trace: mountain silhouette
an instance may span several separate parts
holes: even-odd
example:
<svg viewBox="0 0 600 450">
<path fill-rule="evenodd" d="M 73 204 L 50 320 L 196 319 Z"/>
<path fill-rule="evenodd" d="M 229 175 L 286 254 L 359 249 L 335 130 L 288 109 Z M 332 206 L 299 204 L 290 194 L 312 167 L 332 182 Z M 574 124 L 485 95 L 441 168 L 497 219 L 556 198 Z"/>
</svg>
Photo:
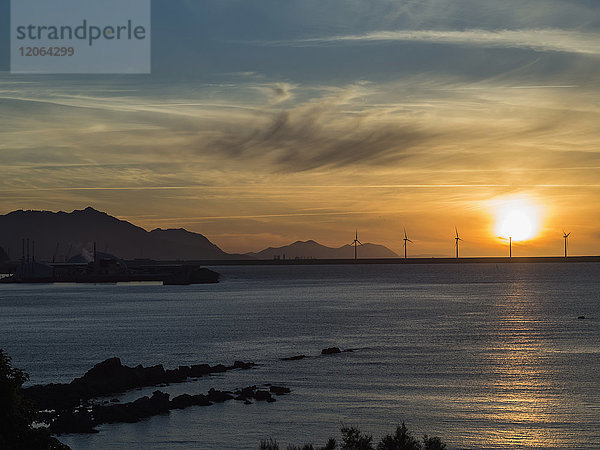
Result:
<svg viewBox="0 0 600 450">
<path fill-rule="evenodd" d="M 327 259 L 349 259 L 354 258 L 354 247 L 348 244 L 338 248 L 327 247 L 312 240 L 307 241 L 298 241 L 292 244 L 286 246 L 275 248 L 271 247 L 256 253 L 247 253 L 248 256 L 259 259 L 273 259 L 277 257 L 289 259 L 304 258 Z M 399 256 L 391 250 L 384 246 L 375 244 L 365 243 L 364 246 L 358 246 L 358 258 L 395 258 Z"/>
<path fill-rule="evenodd" d="M 43 211 L 15 211 L 5 215 L 0 215 L 0 248 L 9 249 L 13 260 L 20 259 L 22 252 L 22 239 L 28 238 L 35 243 L 35 255 L 37 260 L 62 262 L 82 253 L 89 253 L 93 248 L 93 243 L 96 242 L 98 251 L 110 253 L 124 259 L 146 258 L 158 260 L 249 259 L 243 255 L 232 255 L 225 252 L 202 235 L 181 229 L 156 229 L 149 232 L 142 228 L 89 207 L 83 210 L 76 210 L 70 213 Z"/>
</svg>

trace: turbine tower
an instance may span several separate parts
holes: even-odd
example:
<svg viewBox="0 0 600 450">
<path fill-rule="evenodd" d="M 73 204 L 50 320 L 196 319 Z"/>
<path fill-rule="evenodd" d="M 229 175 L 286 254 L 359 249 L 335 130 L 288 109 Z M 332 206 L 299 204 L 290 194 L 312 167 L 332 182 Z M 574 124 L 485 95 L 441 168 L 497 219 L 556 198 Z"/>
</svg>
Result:
<svg viewBox="0 0 600 450">
<path fill-rule="evenodd" d="M 404 229 L 404 259 L 407 259 L 407 244 L 408 242 L 413 243 L 408 237 L 406 231 L 406 229 Z"/>
<path fill-rule="evenodd" d="M 572 232 L 566 233 L 563 229 L 564 247 L 564 257 L 567 258 L 568 254 L 567 255 L 568 245 L 568 239 L 571 233 Z"/>
<path fill-rule="evenodd" d="M 354 246 L 354 258 L 356 261 L 358 256 L 357 253 L 357 249 L 358 245 L 363 246 L 363 245 L 358 239 L 357 232 L 357 228 L 355 231 L 355 238 L 352 244 L 350 244 Z"/>
<path fill-rule="evenodd" d="M 455 227 L 456 236 L 454 238 L 456 242 L 455 247 L 456 245 L 456 259 L 459 259 L 459 241 L 463 241 L 462 240 L 459 236 L 459 234 L 457 228 Z"/>
<path fill-rule="evenodd" d="M 509 258 L 512 258 L 512 236 L 510 236 L 509 239 Z"/>
</svg>

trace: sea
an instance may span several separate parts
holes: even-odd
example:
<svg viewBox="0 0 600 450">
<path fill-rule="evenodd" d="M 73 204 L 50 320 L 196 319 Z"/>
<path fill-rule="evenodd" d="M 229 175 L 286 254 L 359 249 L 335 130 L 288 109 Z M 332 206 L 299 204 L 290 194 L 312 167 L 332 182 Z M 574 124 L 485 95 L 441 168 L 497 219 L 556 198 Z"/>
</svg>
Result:
<svg viewBox="0 0 600 450">
<path fill-rule="evenodd" d="M 75 449 L 257 449 L 261 440 L 273 439 L 283 447 L 308 443 L 323 446 L 330 436 L 339 439 L 341 425 L 352 425 L 373 436 L 375 443 L 403 422 L 417 436 L 439 436 L 452 448 L 537 448 L 600 449 L 600 263 L 512 263 L 466 264 L 213 266 L 223 277 L 219 284 L 168 287 L 156 283 L 19 285 L 0 285 L 0 346 L 12 357 L 13 365 L 30 373 L 30 384 L 72 381 L 104 359 L 116 356 L 129 366 L 162 364 L 167 368 L 195 364 L 232 364 L 236 359 L 259 364 L 251 370 L 237 370 L 159 388 L 172 395 L 205 393 L 211 388 L 230 390 L 244 386 L 271 384 L 287 386 L 292 392 L 273 403 L 258 402 L 248 405 L 235 401 L 174 411 L 133 424 L 101 425 L 97 434 L 60 436 L 60 440 Z M 157 388 L 145 388 L 117 396 L 124 402 L 152 393 Z M 334 346 L 351 352 L 322 356 L 321 349 Z M 309 357 L 296 361 L 281 360 L 301 353 Z"/>
</svg>

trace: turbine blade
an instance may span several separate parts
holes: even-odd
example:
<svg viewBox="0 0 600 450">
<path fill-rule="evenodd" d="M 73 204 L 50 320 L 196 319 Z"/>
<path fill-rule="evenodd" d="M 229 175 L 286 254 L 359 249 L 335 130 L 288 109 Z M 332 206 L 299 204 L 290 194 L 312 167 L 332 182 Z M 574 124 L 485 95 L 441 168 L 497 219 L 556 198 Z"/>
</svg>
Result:
<svg viewBox="0 0 600 450">
<path fill-rule="evenodd" d="M 415 243 L 409 239 L 407 239 L 408 242 L 413 243 Z"/>
</svg>

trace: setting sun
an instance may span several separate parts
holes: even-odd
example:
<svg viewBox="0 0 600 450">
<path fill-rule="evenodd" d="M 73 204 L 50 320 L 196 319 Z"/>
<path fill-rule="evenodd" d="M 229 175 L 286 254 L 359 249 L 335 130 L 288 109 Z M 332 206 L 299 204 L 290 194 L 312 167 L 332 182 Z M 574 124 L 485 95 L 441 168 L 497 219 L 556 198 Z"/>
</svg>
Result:
<svg viewBox="0 0 600 450">
<path fill-rule="evenodd" d="M 526 200 L 518 199 L 513 199 L 502 202 L 499 206 L 496 215 L 496 234 L 500 237 L 507 239 L 511 237 L 513 241 L 522 241 L 534 238 L 538 233 L 539 229 L 540 215 L 539 208 Z"/>
</svg>

